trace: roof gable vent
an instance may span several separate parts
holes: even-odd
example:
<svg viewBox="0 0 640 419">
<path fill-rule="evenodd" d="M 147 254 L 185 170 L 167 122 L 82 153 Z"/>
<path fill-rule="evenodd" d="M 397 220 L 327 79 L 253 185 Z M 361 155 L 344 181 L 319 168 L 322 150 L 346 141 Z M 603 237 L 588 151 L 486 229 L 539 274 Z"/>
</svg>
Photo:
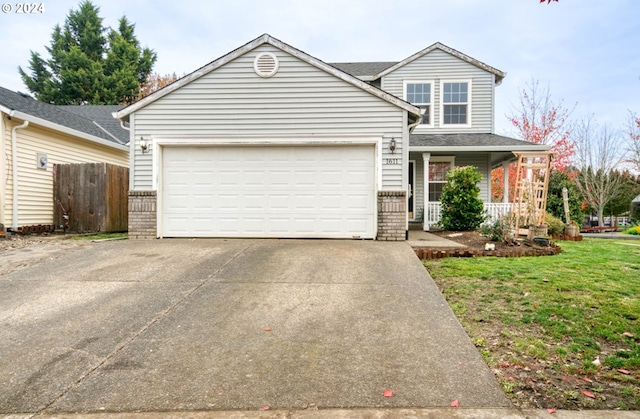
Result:
<svg viewBox="0 0 640 419">
<path fill-rule="evenodd" d="M 270 53 L 263 53 L 255 57 L 254 63 L 254 70 L 259 76 L 267 78 L 275 75 L 279 67 L 279 63 L 277 58 L 274 54 Z"/>
</svg>

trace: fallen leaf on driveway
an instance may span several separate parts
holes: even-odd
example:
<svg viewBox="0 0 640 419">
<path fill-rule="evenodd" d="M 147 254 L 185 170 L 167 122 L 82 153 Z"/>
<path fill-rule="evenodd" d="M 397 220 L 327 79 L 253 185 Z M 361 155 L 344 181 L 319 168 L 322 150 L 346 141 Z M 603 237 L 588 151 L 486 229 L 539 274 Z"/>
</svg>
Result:
<svg viewBox="0 0 640 419">
<path fill-rule="evenodd" d="M 270 406 L 266 405 L 264 406 L 262 406 L 260 410 L 265 411 L 269 410 L 270 408 Z"/>
<path fill-rule="evenodd" d="M 265 327 L 265 329 L 264 330 L 268 332 L 270 332 L 272 329 L 269 327 Z"/>
<path fill-rule="evenodd" d="M 622 374 L 629 375 L 630 373 L 630 371 L 623 369 L 617 369 L 617 373 L 618 372 Z"/>
<path fill-rule="evenodd" d="M 453 400 L 450 404 L 451 407 L 457 407 L 455 408 L 459 407 L 459 401 L 457 400 Z"/>
<path fill-rule="evenodd" d="M 392 397 L 393 395 L 393 391 L 388 389 L 385 389 L 383 392 L 383 396 L 386 397 Z"/>
<path fill-rule="evenodd" d="M 552 414 L 556 412 L 556 408 L 548 408 L 550 409 L 546 409 L 549 414 Z"/>
<path fill-rule="evenodd" d="M 628 332 L 624 332 L 623 335 L 627 337 L 633 337 L 634 335 Z"/>
<path fill-rule="evenodd" d="M 583 394 L 587 397 L 594 399 L 595 399 L 595 395 L 592 393 L 588 391 L 583 391 Z"/>
</svg>

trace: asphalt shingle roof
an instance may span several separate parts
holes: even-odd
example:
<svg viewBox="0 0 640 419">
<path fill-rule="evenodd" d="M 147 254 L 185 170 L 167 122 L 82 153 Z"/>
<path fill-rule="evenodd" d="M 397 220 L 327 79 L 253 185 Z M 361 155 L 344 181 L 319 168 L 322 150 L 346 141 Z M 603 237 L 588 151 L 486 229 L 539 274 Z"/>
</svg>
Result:
<svg viewBox="0 0 640 419">
<path fill-rule="evenodd" d="M 125 106 L 117 105 L 63 105 L 65 106 L 57 106 L 66 111 L 94 121 L 101 127 L 117 138 L 121 142 L 125 143 L 129 141 L 129 132 L 121 127 L 120 121 L 114 118 L 112 113 L 121 109 Z"/>
<path fill-rule="evenodd" d="M 467 147 L 471 146 L 484 147 L 505 147 L 505 149 L 516 146 L 531 146 L 532 150 L 540 147 L 540 145 L 516 139 L 495 134 L 485 133 L 471 133 L 467 134 L 410 134 L 410 146 L 419 147 L 442 147 L 444 146 L 453 148 L 458 147 Z"/>
<path fill-rule="evenodd" d="M 87 106 L 85 110 L 83 106 L 60 106 L 44 103 L 22 94 L 0 87 L 0 104 L 6 108 L 17 111 L 87 134 L 118 144 L 126 144 L 129 140 L 129 132 L 119 127 L 119 122 L 112 117 L 111 112 L 121 108 L 120 106 Z"/>
<path fill-rule="evenodd" d="M 345 63 L 330 63 L 328 64 L 346 73 L 356 77 L 369 76 L 373 76 L 397 64 L 397 62 L 347 62 Z"/>
</svg>

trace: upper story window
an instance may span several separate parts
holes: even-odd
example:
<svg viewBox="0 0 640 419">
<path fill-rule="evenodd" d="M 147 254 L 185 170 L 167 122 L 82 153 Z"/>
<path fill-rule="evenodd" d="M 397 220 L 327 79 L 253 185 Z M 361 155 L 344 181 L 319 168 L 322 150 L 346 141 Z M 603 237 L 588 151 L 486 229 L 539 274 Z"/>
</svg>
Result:
<svg viewBox="0 0 640 419">
<path fill-rule="evenodd" d="M 405 97 L 408 102 L 419 107 L 422 111 L 422 117 L 421 124 L 426 125 L 431 125 L 432 97 L 432 83 L 428 82 L 405 82 Z"/>
<path fill-rule="evenodd" d="M 469 104 L 470 104 L 469 98 L 470 96 L 469 82 L 444 82 L 442 85 L 442 121 L 443 125 L 461 124 L 466 125 L 470 124 Z"/>
</svg>

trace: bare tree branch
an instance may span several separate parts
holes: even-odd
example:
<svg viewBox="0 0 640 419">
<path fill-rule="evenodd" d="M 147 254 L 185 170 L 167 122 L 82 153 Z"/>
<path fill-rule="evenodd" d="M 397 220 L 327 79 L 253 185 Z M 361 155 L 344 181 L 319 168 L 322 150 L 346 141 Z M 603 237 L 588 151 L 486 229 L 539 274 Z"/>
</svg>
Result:
<svg viewBox="0 0 640 419">
<path fill-rule="evenodd" d="M 604 207 L 621 193 L 624 178 L 620 175 L 620 167 L 624 160 L 622 136 L 620 132 L 614 131 L 607 126 L 600 127 L 593 121 L 593 117 L 589 117 L 575 126 L 574 133 L 576 144 L 576 152 L 575 159 L 577 171 L 575 180 L 579 190 L 589 205 L 596 209 L 599 225 L 603 226 L 603 217 Z"/>
<path fill-rule="evenodd" d="M 636 171 L 640 174 L 640 118 L 636 116 L 636 114 L 629 111 L 626 127 L 628 135 L 629 144 L 628 148 L 629 156 L 627 162 L 632 164 Z"/>
</svg>

